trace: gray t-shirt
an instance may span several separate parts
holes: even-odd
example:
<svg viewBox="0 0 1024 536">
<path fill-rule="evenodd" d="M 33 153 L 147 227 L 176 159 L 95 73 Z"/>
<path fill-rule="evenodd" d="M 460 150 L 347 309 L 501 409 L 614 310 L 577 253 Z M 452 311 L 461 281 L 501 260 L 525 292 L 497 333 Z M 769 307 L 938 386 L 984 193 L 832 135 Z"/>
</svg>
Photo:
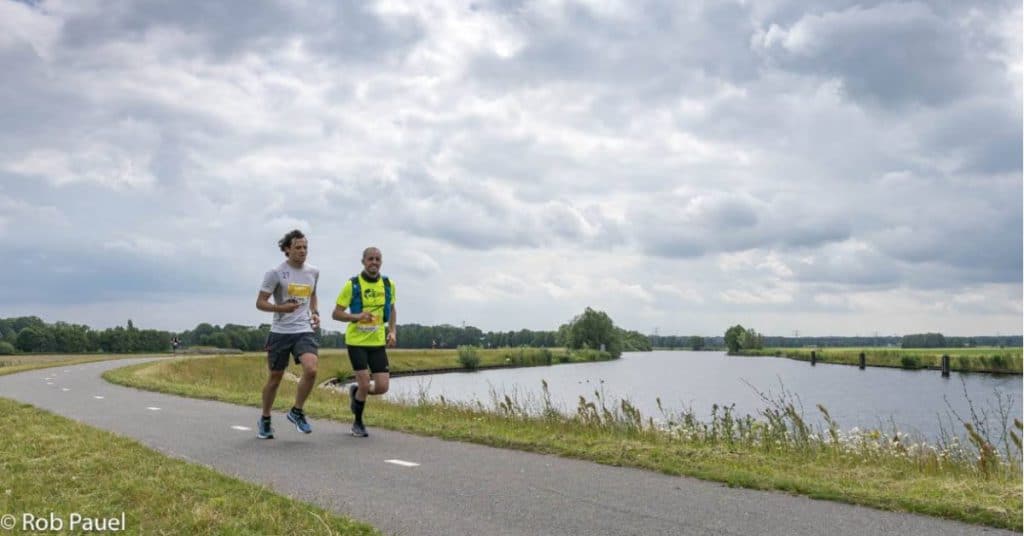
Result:
<svg viewBox="0 0 1024 536">
<path fill-rule="evenodd" d="M 265 273 L 260 291 L 272 293 L 274 304 L 283 304 L 288 301 L 293 300 L 300 303 L 300 307 L 291 313 L 274 313 L 271 332 L 285 334 L 313 332 L 311 323 L 310 298 L 315 292 L 319 275 L 319 269 L 307 263 L 301 268 L 297 269 L 285 262 L 278 266 Z"/>
</svg>

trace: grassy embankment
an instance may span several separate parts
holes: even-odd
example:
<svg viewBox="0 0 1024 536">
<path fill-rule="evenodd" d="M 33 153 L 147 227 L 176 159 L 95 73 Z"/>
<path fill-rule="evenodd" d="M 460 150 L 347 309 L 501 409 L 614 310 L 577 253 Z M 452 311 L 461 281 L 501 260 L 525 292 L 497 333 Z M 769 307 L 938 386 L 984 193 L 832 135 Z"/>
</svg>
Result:
<svg viewBox="0 0 1024 536">
<path fill-rule="evenodd" d="M 23 513 L 49 520 L 50 513 L 64 522 L 63 532 L 82 533 L 82 524 L 74 531 L 70 526 L 70 513 L 97 518 L 124 517 L 127 533 L 164 534 L 216 533 L 379 534 L 371 526 L 325 512 L 319 508 L 277 495 L 262 487 L 227 477 L 203 467 L 171 459 L 134 441 L 66 419 L 15 401 L 0 398 L 0 513 L 16 515 L 16 532 L 21 532 Z M 5 356 L 0 361 L 0 375 L 36 369 L 145 356 L 109 354 L 105 355 L 27 355 Z"/>
<path fill-rule="evenodd" d="M 142 355 L 116 354 L 59 354 L 47 355 L 20 354 L 0 356 L 0 375 L 12 374 L 18 372 L 43 368 L 74 365 L 116 359 L 146 357 Z"/>
<path fill-rule="evenodd" d="M 712 422 L 700 422 L 693 413 L 666 413 L 667 425 L 657 425 L 625 401 L 610 402 L 595 394 L 594 400 L 581 399 L 575 414 L 561 415 L 547 399 L 525 402 L 506 397 L 486 404 L 460 404 L 423 400 L 401 404 L 372 399 L 365 417 L 368 425 L 445 438 L 591 460 L 606 464 L 638 467 L 675 475 L 687 475 L 743 487 L 777 490 L 891 510 L 908 511 L 1017 530 L 1022 529 L 1022 488 L 1019 441 L 997 444 L 976 434 L 968 445 L 953 442 L 939 446 L 910 444 L 905 436 L 892 437 L 875 431 L 841 433 L 837 425 L 824 430 L 812 430 L 790 400 L 778 399 L 757 417 L 733 415 L 729 409 L 717 408 Z M 262 354 L 195 360 L 184 360 L 124 368 L 106 373 L 114 382 L 152 390 L 258 406 L 266 372 Z M 391 353 L 394 371 L 458 366 L 455 352 L 396 352 Z M 317 389 L 306 404 L 307 413 L 318 418 L 350 420 L 346 395 Z M 347 360 L 342 353 L 326 351 L 322 357 L 320 378 L 348 374 Z M 284 383 L 277 400 L 277 410 L 285 410 L 293 400 L 295 384 Z M 494 352 L 485 352 L 481 361 L 503 363 L 506 359 Z M 1014 428 L 1016 438 L 1021 434 L 1019 421 Z"/>
<path fill-rule="evenodd" d="M 965 348 L 907 349 L 867 347 L 863 348 L 767 348 L 755 350 L 740 350 L 736 355 L 785 357 L 810 362 L 812 350 L 816 355 L 817 362 L 850 365 L 859 365 L 859 356 L 862 351 L 865 355 L 865 365 L 872 366 L 912 369 L 929 368 L 940 369 L 942 355 L 950 355 L 950 367 L 952 371 L 975 372 L 1022 373 L 1022 349 L 989 347 Z"/>
<path fill-rule="evenodd" d="M 0 513 L 14 515 L 16 519 L 15 533 L 21 533 L 24 513 L 49 520 L 51 514 L 64 523 L 62 533 L 84 533 L 88 528 L 70 526 L 72 512 L 90 518 L 119 518 L 124 514 L 124 531 L 133 534 L 380 534 L 371 526 L 333 515 L 317 507 L 277 495 L 264 488 L 225 476 L 204 467 L 169 458 L 134 441 L 72 421 L 15 401 L 0 398 Z"/>
</svg>

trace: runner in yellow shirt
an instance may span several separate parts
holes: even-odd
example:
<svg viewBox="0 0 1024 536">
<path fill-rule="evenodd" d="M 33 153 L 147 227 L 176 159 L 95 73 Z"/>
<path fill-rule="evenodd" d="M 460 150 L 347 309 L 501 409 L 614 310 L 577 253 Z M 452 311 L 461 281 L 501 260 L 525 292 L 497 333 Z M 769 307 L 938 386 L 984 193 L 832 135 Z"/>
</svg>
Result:
<svg viewBox="0 0 1024 536">
<path fill-rule="evenodd" d="M 394 347 L 397 343 L 396 320 L 396 295 L 394 282 L 380 273 L 382 254 L 378 248 L 370 247 L 364 250 L 362 257 L 363 271 L 346 282 L 338 296 L 332 318 L 349 323 L 346 330 L 345 342 L 356 381 L 349 389 L 351 409 L 355 417 L 351 433 L 359 438 L 368 436 L 362 418 L 367 395 L 380 395 L 387 392 L 389 385 L 389 363 L 385 347 Z M 371 387 L 371 373 L 373 382 Z"/>
</svg>

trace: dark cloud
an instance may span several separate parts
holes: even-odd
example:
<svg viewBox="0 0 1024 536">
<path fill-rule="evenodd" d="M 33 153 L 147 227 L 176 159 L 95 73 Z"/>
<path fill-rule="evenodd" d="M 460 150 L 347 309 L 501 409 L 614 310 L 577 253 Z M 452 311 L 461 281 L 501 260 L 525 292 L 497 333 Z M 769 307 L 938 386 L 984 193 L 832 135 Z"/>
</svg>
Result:
<svg viewBox="0 0 1024 536">
<path fill-rule="evenodd" d="M 846 222 L 814 210 L 801 211 L 785 202 L 767 202 L 753 197 L 718 193 L 707 197 L 681 197 L 663 199 L 647 204 L 639 204 L 632 209 L 628 219 L 635 234 L 634 238 L 643 250 L 652 254 L 667 257 L 683 258 L 767 248 L 797 249 L 816 248 L 834 242 L 844 241 L 852 232 Z"/>
<path fill-rule="evenodd" d="M 81 248 L 42 249 L 14 248 L 7 250 L 16 260 L 0 268 L 0 277 L 8 281 L 19 281 L 5 292 L 7 303 L 20 303 L 81 304 L 117 300 L 146 301 L 148 296 L 163 294 L 177 294 L 183 292 L 199 294 L 228 292 L 245 288 L 230 274 L 191 262 L 187 259 L 156 259 L 144 254 L 105 249 L 101 243 L 89 249 Z"/>
<path fill-rule="evenodd" d="M 886 3 L 867 8 L 855 6 L 838 11 L 808 14 L 788 27 L 773 26 L 769 29 L 762 44 L 772 60 L 784 68 L 824 76 L 836 76 L 842 80 L 844 89 L 854 97 L 887 106 L 920 103 L 935 106 L 953 101 L 975 90 L 1002 70 L 999 65 L 971 49 L 956 21 L 942 18 L 928 4 L 914 3 Z"/>
<path fill-rule="evenodd" d="M 346 62 L 367 62 L 381 60 L 408 48 L 422 37 L 422 30 L 413 18 L 392 16 L 385 20 L 371 9 L 371 4 L 362 2 L 315 2 L 305 5 L 268 1 L 248 2 L 244 5 L 189 1 L 178 2 L 140 1 L 126 4 L 110 3 L 95 11 L 71 17 L 65 23 L 61 38 L 71 48 L 92 47 L 116 41 L 141 41 L 149 30 L 170 28 L 180 30 L 202 45 L 191 48 L 198 55 L 210 55 L 222 61 L 240 54 L 284 48 L 294 40 L 300 40 L 320 55 Z"/>
</svg>

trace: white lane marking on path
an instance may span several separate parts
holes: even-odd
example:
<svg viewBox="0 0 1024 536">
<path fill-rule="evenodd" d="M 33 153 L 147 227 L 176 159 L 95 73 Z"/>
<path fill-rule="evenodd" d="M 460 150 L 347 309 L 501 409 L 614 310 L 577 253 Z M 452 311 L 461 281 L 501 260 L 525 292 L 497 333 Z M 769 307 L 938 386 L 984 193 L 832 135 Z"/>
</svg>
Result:
<svg viewBox="0 0 1024 536">
<path fill-rule="evenodd" d="M 235 430 L 244 431 L 251 431 L 252 429 L 248 427 L 244 426 L 236 425 L 231 426 L 231 428 Z"/>
<path fill-rule="evenodd" d="M 158 407 L 154 407 L 150 406 L 152 407 L 148 407 L 145 409 L 152 411 L 159 411 L 162 409 Z"/>
<path fill-rule="evenodd" d="M 53 380 L 55 378 L 51 377 L 47 377 L 43 380 L 48 382 Z"/>
<path fill-rule="evenodd" d="M 104 396 L 94 395 L 94 398 L 100 400 L 104 399 L 105 398 Z"/>
<path fill-rule="evenodd" d="M 389 459 L 384 462 L 407 467 L 415 467 L 421 464 L 395 459 Z"/>
<path fill-rule="evenodd" d="M 68 388 L 62 388 L 61 390 L 64 392 L 68 392 L 71 390 Z"/>
</svg>

